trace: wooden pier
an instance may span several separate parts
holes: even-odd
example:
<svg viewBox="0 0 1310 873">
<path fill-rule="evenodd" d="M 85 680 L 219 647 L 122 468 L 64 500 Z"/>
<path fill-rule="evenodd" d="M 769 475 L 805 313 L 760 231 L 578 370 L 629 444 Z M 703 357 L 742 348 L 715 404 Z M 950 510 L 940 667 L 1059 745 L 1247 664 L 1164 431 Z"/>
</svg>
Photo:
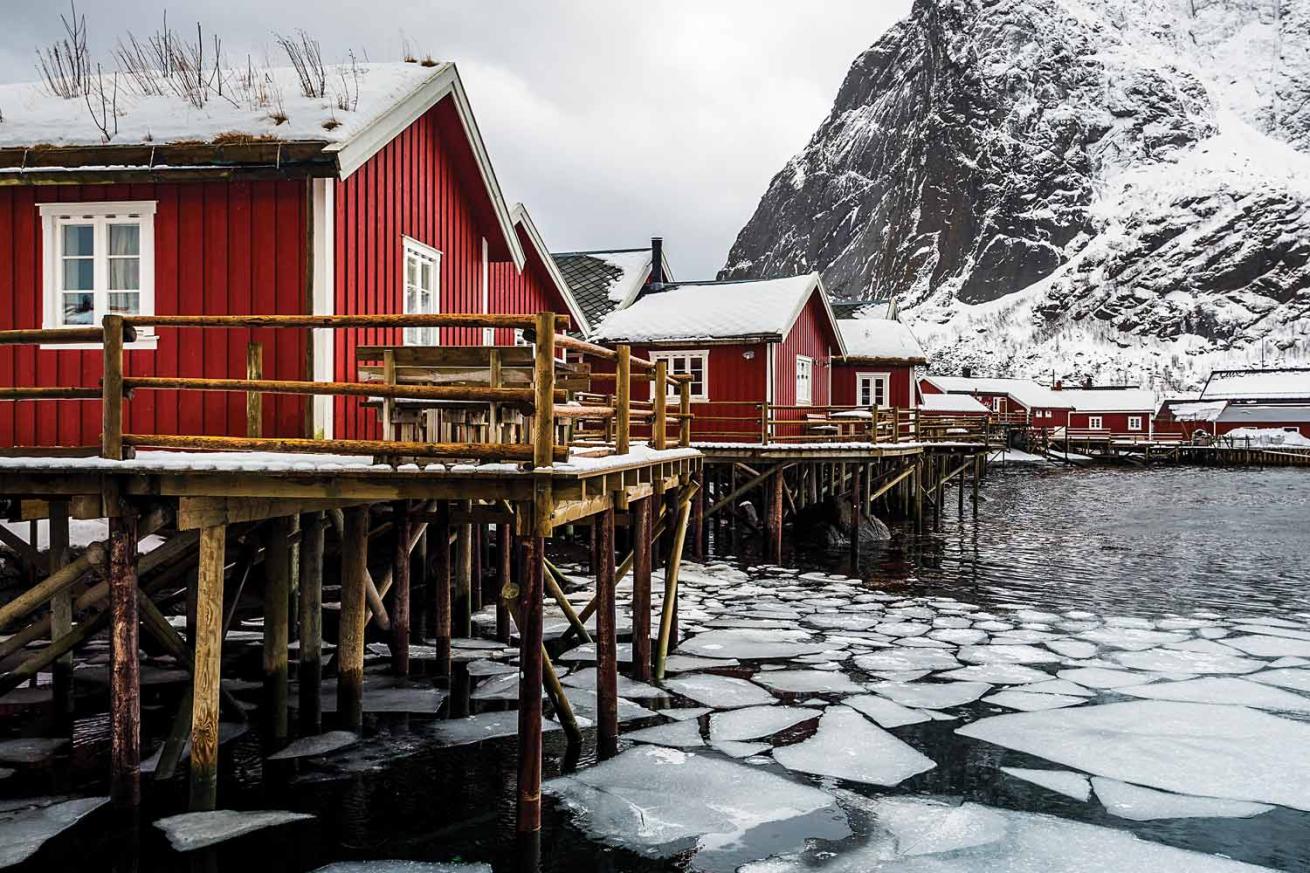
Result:
<svg viewBox="0 0 1310 873">
<path fill-rule="evenodd" d="M 34 575 L 34 584 L 1 607 L 0 692 L 15 688 L 65 659 L 94 634 L 109 629 L 111 646 L 109 791 L 118 806 L 131 809 L 141 802 L 140 632 L 175 658 L 191 677 L 162 752 L 156 779 L 175 773 L 185 740 L 190 739 L 190 808 L 213 809 L 219 804 L 219 716 L 246 717 L 221 685 L 223 643 L 246 590 L 261 586 L 263 653 L 262 735 L 270 752 L 323 726 L 322 675 L 335 674 L 336 726 L 357 732 L 363 723 L 365 645 L 371 637 L 388 643 L 392 674 L 409 673 L 409 646 L 431 638 L 439 677 L 452 675 L 452 639 L 471 634 L 471 617 L 486 597 L 497 604 L 496 634 L 507 643 L 514 627 L 519 637 L 518 832 L 526 869 L 533 869 L 539 844 L 543 685 L 557 718 L 576 741 L 578 728 L 543 645 L 543 602 L 548 595 L 564 603 L 546 554 L 546 542 L 567 525 L 591 524 L 596 550 L 597 727 L 602 754 L 614 752 L 618 737 L 614 582 L 631 567 L 634 577 L 634 642 L 637 676 L 662 672 L 662 659 L 675 645 L 677 568 L 701 468 L 701 454 L 689 445 L 688 419 L 668 410 L 665 366 L 566 337 L 567 318 L 543 312 L 535 315 L 107 317 L 101 329 L 0 332 L 0 344 L 103 342 L 104 379 L 95 389 L 2 388 L 4 400 L 101 399 L 104 427 L 100 446 L 10 449 L 0 456 L 0 491 L 12 521 L 48 521 L 52 547 L 47 555 L 6 530 L 5 540 Z M 125 371 L 123 345 L 138 327 L 198 331 L 259 328 L 294 331 L 376 328 L 389 335 L 407 327 L 516 329 L 533 347 L 361 347 L 360 379 L 353 382 L 291 382 L 259 379 L 260 350 L 251 348 L 247 379 L 202 379 Z M 247 435 L 125 433 L 125 408 L 155 390 L 246 393 Z M 378 412 L 378 434 L 336 439 L 261 436 L 261 401 L 270 394 L 334 397 Z M 108 537 L 71 561 L 67 548 L 69 519 L 108 519 Z M 324 662 L 324 587 L 333 574 L 340 590 L 335 659 Z M 648 640 L 651 568 L 657 559 L 667 566 L 661 633 Z M 288 643 L 298 642 L 298 722 L 290 721 Z M 627 516 L 631 552 L 616 569 L 614 531 L 618 513 Z M 618 364 L 594 391 L 588 361 L 597 358 Z M 630 382 L 655 382 L 655 403 L 633 403 Z M 163 613 L 184 604 L 186 630 L 178 632 Z M 148 535 L 165 537 L 164 545 L 140 555 L 139 542 Z M 568 363 L 556 360 L 557 345 L 569 349 Z M 633 439 L 634 426 L 650 434 L 646 443 Z M 58 705 L 67 707 L 72 693 L 61 688 Z M 496 557 L 481 566 L 492 541 Z"/>
</svg>

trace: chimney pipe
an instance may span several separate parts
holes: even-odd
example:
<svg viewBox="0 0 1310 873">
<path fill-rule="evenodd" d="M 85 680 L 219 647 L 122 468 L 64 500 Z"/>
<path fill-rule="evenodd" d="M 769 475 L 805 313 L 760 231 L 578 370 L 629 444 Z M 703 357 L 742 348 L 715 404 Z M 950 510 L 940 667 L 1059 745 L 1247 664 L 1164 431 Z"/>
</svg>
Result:
<svg viewBox="0 0 1310 873">
<path fill-rule="evenodd" d="M 962 369 L 962 374 L 963 378 L 971 378 L 972 374 L 972 370 L 970 366 L 964 366 Z"/>
<path fill-rule="evenodd" d="M 665 279 L 663 268 L 662 245 L 662 237 L 652 237 L 651 242 L 651 250 L 652 258 L 650 280 L 652 287 L 657 290 L 663 286 Z"/>
</svg>

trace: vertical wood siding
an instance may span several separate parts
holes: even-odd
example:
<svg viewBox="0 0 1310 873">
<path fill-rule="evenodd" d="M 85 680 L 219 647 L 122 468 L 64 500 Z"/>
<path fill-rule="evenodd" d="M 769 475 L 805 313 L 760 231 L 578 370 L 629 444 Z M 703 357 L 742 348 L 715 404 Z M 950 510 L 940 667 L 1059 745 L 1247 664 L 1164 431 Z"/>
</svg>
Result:
<svg viewBox="0 0 1310 873">
<path fill-rule="evenodd" d="M 304 294 L 305 182 L 263 181 L 243 183 L 160 183 L 0 188 L 0 329 L 40 328 L 43 316 L 42 226 L 37 203 L 155 200 L 155 310 L 157 314 L 259 314 L 300 312 Z M 305 379 L 306 339 L 302 331 L 266 331 L 160 328 L 157 348 L 127 350 L 124 360 L 127 375 L 176 375 L 216 378 L 245 376 L 246 344 L 254 338 L 264 342 L 265 377 L 281 379 Z M 126 404 L 125 429 L 138 433 L 241 435 L 245 433 L 245 395 L 141 390 Z M 91 445 L 100 441 L 100 402 L 87 400 L 0 402 L 0 445 Z M 99 350 L 40 349 L 30 346 L 0 348 L 0 385 L 97 386 L 103 369 Z M 264 399 L 264 428 L 267 435 L 296 436 L 303 432 L 304 400 L 296 397 L 270 397 Z"/>
<path fill-rule="evenodd" d="M 812 294 L 788 335 L 775 347 L 775 362 L 774 403 L 783 407 L 796 404 L 796 373 L 795 360 L 797 355 L 809 356 L 814 361 L 811 405 L 824 406 L 830 403 L 829 384 L 831 369 L 830 359 L 835 346 L 835 339 L 817 288 Z"/>
<path fill-rule="evenodd" d="M 905 364 L 882 364 L 872 363 L 833 363 L 832 404 L 842 406 L 855 406 L 857 399 L 858 373 L 889 373 L 888 405 L 899 408 L 909 408 L 917 405 L 917 400 L 914 395 L 915 376 L 913 367 Z"/>
<path fill-rule="evenodd" d="M 463 136 L 446 100 L 429 110 L 337 187 L 335 256 L 336 312 L 343 314 L 403 313 L 403 237 L 408 236 L 441 252 L 440 275 L 440 306 L 443 313 L 477 313 L 482 311 L 482 238 L 497 233 L 476 206 L 481 181 L 456 154 L 456 139 Z M 335 355 L 336 378 L 352 382 L 357 376 L 356 350 L 359 345 L 402 342 L 400 330 L 361 329 L 337 332 Z M 338 438 L 378 438 L 380 431 L 376 410 L 364 409 L 355 398 L 338 398 L 335 403 L 334 432 Z M 481 329 L 453 328 L 440 331 L 442 345 L 481 345 Z"/>
<path fill-rule="evenodd" d="M 510 261 L 491 262 L 490 266 L 489 307 L 491 312 L 513 314 L 532 314 L 543 311 L 550 311 L 560 314 L 569 314 L 569 309 L 560 292 L 551 279 L 546 266 L 527 234 L 520 226 L 515 230 L 526 255 L 526 263 L 521 271 Z M 496 330 L 495 345 L 512 345 L 514 340 L 513 330 Z M 575 331 L 581 326 L 574 324 Z"/>
</svg>

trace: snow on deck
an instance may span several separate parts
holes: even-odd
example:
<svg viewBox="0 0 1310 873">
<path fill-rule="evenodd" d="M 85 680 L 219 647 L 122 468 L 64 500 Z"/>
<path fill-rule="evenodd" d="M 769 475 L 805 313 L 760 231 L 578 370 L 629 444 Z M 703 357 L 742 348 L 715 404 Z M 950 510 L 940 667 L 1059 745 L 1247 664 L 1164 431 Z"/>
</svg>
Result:
<svg viewBox="0 0 1310 873">
<path fill-rule="evenodd" d="M 173 94 L 169 84 L 162 86 L 166 96 L 137 94 L 129 90 L 125 77 L 119 76 L 116 129 L 110 145 L 166 144 L 242 137 L 286 141 L 318 141 L 333 143 L 348 141 L 427 83 L 448 71 L 449 63 L 427 66 L 416 63 L 360 63 L 358 84 L 349 68 L 344 70 L 345 83 L 336 66 L 329 66 L 326 96 L 304 97 L 295 71 L 288 66 L 255 71 L 259 76 L 266 72 L 270 81 L 262 87 L 264 99 L 238 87 L 238 71 L 226 71 L 225 96 L 212 95 L 202 109 Z M 103 144 L 103 135 L 93 122 L 84 99 L 64 99 L 52 94 L 43 83 L 0 84 L 0 104 L 5 115 L 0 127 L 0 147 L 22 147 L 38 145 L 95 146 Z M 339 109 L 338 100 L 347 89 L 354 109 Z M 286 117 L 280 124 L 273 116 L 280 112 Z"/>
<path fill-rule="evenodd" d="M 926 356 L 923 348 L 908 326 L 898 320 L 883 318 L 862 318 L 858 319 L 842 319 L 837 322 L 848 356 L 896 360 L 908 360 L 926 362 Z"/>
<path fill-rule="evenodd" d="M 524 471 L 516 463 L 429 463 L 424 468 L 412 463 L 396 466 L 374 463 L 373 456 L 326 454 L 262 452 L 192 452 L 147 450 L 138 452 L 135 458 L 119 461 L 95 457 L 0 457 L 0 472 L 62 472 L 70 474 L 112 472 L 153 473 L 202 473 L 337 474 L 352 473 L 393 474 L 397 473 L 424 476 L 471 474 L 486 475 L 517 475 Z M 592 474 L 636 466 L 698 457 L 700 453 L 693 448 L 652 449 L 645 443 L 633 445 L 628 453 L 592 458 L 574 452 L 568 460 L 543 469 L 562 475 Z"/>
<path fill-rule="evenodd" d="M 599 328 L 593 339 L 612 342 L 698 341 L 735 337 L 785 334 L 818 281 L 817 273 L 780 279 L 681 284 L 648 293 L 626 308 L 609 314 Z"/>
</svg>

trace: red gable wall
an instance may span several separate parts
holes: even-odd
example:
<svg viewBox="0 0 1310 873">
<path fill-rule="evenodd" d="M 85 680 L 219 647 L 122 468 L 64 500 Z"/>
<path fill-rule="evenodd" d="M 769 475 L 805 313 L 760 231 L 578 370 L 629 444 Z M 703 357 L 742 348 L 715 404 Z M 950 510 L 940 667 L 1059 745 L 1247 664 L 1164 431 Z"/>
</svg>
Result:
<svg viewBox="0 0 1310 873">
<path fill-rule="evenodd" d="M 0 187 L 0 329 L 40 328 L 43 314 L 42 226 L 37 204 L 45 202 L 155 201 L 155 314 L 294 314 L 301 311 L 304 292 L 306 208 L 305 181 L 263 181 Z M 124 354 L 127 375 L 245 377 L 247 344 L 254 339 L 264 344 L 264 377 L 278 379 L 306 378 L 306 338 L 301 331 L 162 328 L 156 349 L 131 349 Z M 135 433 L 245 435 L 245 395 L 240 393 L 139 391 L 125 403 L 125 430 Z M 91 445 L 99 443 L 101 411 L 99 400 L 0 402 L 0 445 Z M 103 365 L 99 350 L 39 349 L 26 346 L 0 348 L 0 384 L 11 386 L 97 386 Z M 304 399 L 269 395 L 264 400 L 265 435 L 298 436 L 304 431 Z"/>
</svg>

